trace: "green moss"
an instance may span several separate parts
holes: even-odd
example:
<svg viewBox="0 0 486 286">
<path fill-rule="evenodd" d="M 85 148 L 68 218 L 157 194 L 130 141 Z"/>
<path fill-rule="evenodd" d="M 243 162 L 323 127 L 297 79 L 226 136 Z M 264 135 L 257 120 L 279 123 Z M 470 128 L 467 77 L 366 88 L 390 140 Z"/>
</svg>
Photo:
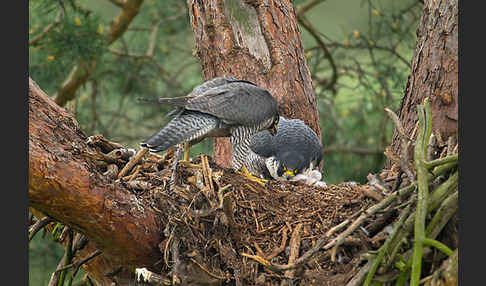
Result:
<svg viewBox="0 0 486 286">
<path fill-rule="evenodd" d="M 246 33 L 253 35 L 254 33 L 249 22 L 250 16 L 250 14 L 248 10 L 240 6 L 240 4 L 235 0 L 225 0 L 225 6 L 228 7 L 229 15 L 231 21 L 235 21 L 241 24 L 243 27 Z"/>
</svg>

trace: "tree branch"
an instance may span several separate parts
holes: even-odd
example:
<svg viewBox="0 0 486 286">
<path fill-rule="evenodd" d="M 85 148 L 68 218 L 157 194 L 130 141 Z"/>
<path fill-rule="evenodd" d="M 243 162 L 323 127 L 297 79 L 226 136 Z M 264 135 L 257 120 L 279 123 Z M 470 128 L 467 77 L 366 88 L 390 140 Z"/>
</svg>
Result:
<svg viewBox="0 0 486 286">
<path fill-rule="evenodd" d="M 59 89 L 55 98 L 55 101 L 58 105 L 63 106 L 75 97 L 75 93 L 80 86 L 86 82 L 95 66 L 96 62 L 94 61 L 90 63 L 85 63 L 81 62 L 72 69 L 70 74 Z M 112 20 L 109 33 L 107 34 L 105 39 L 107 45 L 111 45 L 115 41 L 123 35 L 134 18 L 138 13 L 143 1 L 144 0 L 126 0 L 122 10 L 118 16 Z"/>
<path fill-rule="evenodd" d="M 109 255 L 111 260 L 128 265 L 146 266 L 151 267 L 159 258 L 158 244 L 161 240 L 159 223 L 161 214 L 153 209 L 150 204 L 134 203 L 134 195 L 121 184 L 117 184 L 105 178 L 86 154 L 98 152 L 85 143 L 87 138 L 81 130 L 73 116 L 57 105 L 29 78 L 29 203 L 31 207 L 48 215 L 56 220 L 71 226 L 94 242 L 103 253 Z"/>
</svg>

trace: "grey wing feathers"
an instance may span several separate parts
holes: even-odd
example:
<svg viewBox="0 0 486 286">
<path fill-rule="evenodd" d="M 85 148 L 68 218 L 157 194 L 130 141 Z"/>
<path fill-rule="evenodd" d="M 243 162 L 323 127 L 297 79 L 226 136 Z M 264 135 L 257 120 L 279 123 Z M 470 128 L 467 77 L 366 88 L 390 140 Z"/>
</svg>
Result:
<svg viewBox="0 0 486 286">
<path fill-rule="evenodd" d="M 231 78 L 216 78 L 197 87 L 187 96 L 174 98 L 160 98 L 159 102 L 176 106 L 189 110 L 197 111 L 213 115 L 221 119 L 226 123 L 233 124 L 251 125 L 256 124 L 272 117 L 277 111 L 277 102 L 268 91 L 250 82 Z"/>
<path fill-rule="evenodd" d="M 293 151 L 297 150 L 311 161 L 316 161 L 318 165 L 322 159 L 322 145 L 318 138 L 316 133 L 301 120 L 297 119 L 287 119 L 283 117 L 280 117 L 276 136 L 272 136 L 266 132 L 259 132 L 252 137 L 250 145 L 251 150 L 257 154 L 266 158 L 288 151 Z"/>
<path fill-rule="evenodd" d="M 185 111 L 173 119 L 161 130 L 140 144 L 142 147 L 146 147 L 155 152 L 164 151 L 177 144 L 187 141 L 195 140 L 204 136 L 218 126 L 218 119 L 213 116 L 197 112 Z"/>
</svg>

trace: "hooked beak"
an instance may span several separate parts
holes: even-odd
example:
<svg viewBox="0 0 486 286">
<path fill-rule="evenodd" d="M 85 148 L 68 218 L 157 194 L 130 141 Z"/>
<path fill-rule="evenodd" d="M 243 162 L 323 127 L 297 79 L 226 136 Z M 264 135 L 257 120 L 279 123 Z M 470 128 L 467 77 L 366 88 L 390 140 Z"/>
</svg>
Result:
<svg viewBox="0 0 486 286">
<path fill-rule="evenodd" d="M 288 180 L 292 179 L 295 175 L 294 171 L 292 170 L 287 170 L 283 175 L 285 176 L 286 180 Z"/>
</svg>

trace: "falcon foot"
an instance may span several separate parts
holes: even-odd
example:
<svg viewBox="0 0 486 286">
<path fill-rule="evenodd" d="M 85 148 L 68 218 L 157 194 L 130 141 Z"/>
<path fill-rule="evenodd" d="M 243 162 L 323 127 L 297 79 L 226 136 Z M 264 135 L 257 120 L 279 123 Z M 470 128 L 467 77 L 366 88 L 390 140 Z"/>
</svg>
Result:
<svg viewBox="0 0 486 286">
<path fill-rule="evenodd" d="M 257 177 L 252 174 L 247 170 L 246 166 L 243 165 L 240 170 L 235 172 L 238 173 L 243 176 L 244 176 L 251 181 L 255 182 L 263 186 L 268 182 L 268 180 L 261 178 Z"/>
</svg>

